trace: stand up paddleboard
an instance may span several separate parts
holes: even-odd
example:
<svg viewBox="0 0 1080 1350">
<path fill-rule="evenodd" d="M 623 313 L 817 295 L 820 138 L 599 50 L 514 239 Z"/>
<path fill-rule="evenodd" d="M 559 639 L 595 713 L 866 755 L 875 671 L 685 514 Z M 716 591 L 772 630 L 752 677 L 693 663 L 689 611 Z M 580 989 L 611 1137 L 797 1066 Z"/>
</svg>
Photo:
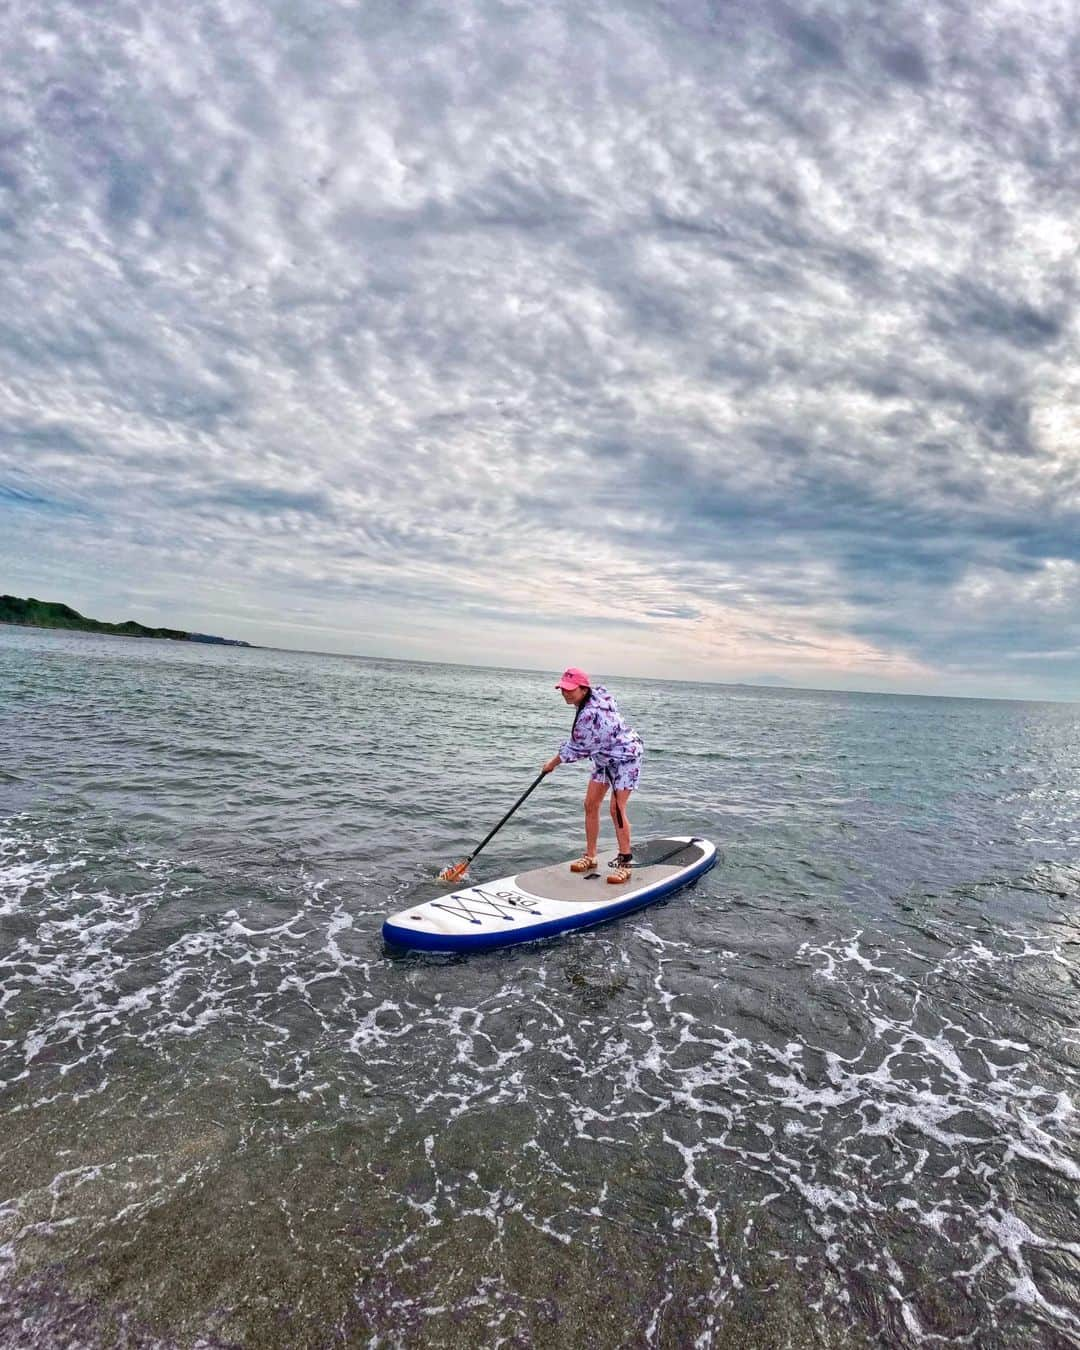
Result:
<svg viewBox="0 0 1080 1350">
<path fill-rule="evenodd" d="M 711 842 L 694 836 L 654 839 L 634 849 L 635 860 L 630 880 L 617 886 L 608 884 L 606 859 L 590 874 L 571 874 L 568 862 L 541 868 L 498 880 L 470 886 L 397 913 L 384 921 L 382 933 L 386 943 L 410 949 L 443 952 L 476 951 L 526 942 L 601 923 L 664 899 L 704 874 L 716 863 L 716 849 Z"/>
</svg>

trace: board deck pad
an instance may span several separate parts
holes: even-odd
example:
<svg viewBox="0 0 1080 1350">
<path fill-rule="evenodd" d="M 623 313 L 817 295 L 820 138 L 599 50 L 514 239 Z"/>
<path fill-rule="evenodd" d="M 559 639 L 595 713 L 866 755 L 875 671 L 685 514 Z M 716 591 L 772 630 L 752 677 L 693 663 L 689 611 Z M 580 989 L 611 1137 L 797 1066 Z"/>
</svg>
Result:
<svg viewBox="0 0 1080 1350">
<path fill-rule="evenodd" d="M 492 881 L 475 883 L 397 913 L 383 923 L 383 938 L 392 945 L 428 951 L 462 951 L 484 949 L 530 941 L 602 922 L 665 898 L 706 872 L 716 861 L 716 849 L 709 841 L 694 836 L 653 839 L 635 847 L 631 880 L 616 886 L 607 883 L 609 857 L 601 858 L 596 869 L 590 874 L 571 873 L 567 861 Z"/>
</svg>

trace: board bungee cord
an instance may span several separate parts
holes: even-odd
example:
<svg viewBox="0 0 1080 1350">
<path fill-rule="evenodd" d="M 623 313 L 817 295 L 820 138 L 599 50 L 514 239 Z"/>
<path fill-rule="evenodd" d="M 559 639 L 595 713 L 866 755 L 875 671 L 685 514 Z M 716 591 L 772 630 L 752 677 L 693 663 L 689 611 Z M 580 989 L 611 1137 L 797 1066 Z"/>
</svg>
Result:
<svg viewBox="0 0 1080 1350">
<path fill-rule="evenodd" d="M 594 885 L 598 873 L 586 875 L 572 873 L 564 862 L 469 886 L 402 911 L 385 920 L 381 934 L 394 947 L 433 952 L 467 952 L 521 944 L 602 923 L 655 903 L 688 886 L 715 865 L 718 851 L 710 841 L 694 835 L 646 840 L 629 882 L 616 893 Z"/>
</svg>

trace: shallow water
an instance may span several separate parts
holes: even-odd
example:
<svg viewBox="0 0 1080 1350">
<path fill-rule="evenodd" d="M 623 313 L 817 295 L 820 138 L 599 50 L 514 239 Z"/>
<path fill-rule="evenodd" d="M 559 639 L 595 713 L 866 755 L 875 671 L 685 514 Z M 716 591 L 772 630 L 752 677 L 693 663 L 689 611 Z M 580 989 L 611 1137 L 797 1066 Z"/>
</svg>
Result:
<svg viewBox="0 0 1080 1350">
<path fill-rule="evenodd" d="M 1074 1104 L 1080 1063 L 1080 707 L 609 681 L 649 747 L 632 819 L 638 835 L 695 832 L 715 839 L 724 861 L 691 890 L 638 916 L 541 945 L 457 960 L 396 955 L 381 947 L 384 914 L 433 893 L 432 874 L 470 849 L 525 787 L 563 734 L 569 716 L 545 675 L 0 629 L 0 1344 L 327 1346 L 334 1345 L 1080 1345 L 1080 1167 Z M 584 771 L 566 767 L 548 780 L 473 866 L 477 878 L 574 855 Z"/>
</svg>

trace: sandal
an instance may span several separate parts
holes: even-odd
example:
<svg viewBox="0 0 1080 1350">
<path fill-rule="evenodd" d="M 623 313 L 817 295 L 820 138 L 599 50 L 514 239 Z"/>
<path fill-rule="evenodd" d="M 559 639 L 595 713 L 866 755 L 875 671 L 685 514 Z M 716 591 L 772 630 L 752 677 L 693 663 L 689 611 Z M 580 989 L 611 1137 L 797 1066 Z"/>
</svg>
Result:
<svg viewBox="0 0 1080 1350">
<path fill-rule="evenodd" d="M 632 854 L 619 854 L 609 865 L 610 870 L 607 879 L 608 884 L 623 884 L 630 880 L 633 860 Z"/>
<path fill-rule="evenodd" d="M 569 870 L 574 873 L 587 873 L 595 870 L 597 865 L 597 859 L 586 854 L 569 865 Z"/>
</svg>

